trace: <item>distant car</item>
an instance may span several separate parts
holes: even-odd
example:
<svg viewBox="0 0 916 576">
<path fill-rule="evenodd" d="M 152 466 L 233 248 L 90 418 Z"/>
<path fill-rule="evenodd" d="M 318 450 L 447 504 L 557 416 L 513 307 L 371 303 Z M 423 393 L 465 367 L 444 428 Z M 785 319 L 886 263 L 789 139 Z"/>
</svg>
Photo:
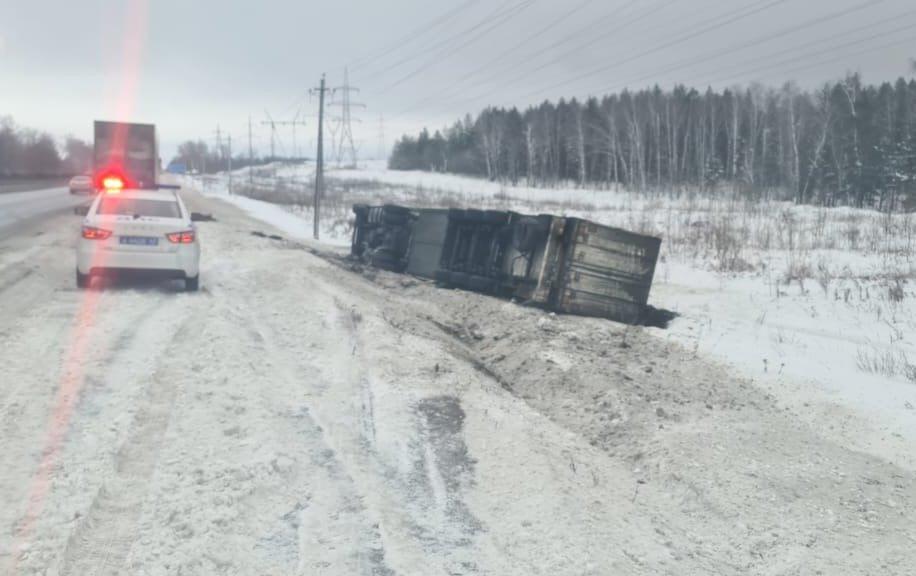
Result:
<svg viewBox="0 0 916 576">
<path fill-rule="evenodd" d="M 76 175 L 69 180 L 69 188 L 70 194 L 85 194 L 92 195 L 95 191 L 91 176 L 85 175 Z"/>
<path fill-rule="evenodd" d="M 107 189 L 100 192 L 91 205 L 83 222 L 77 246 L 76 284 L 80 288 L 88 288 L 93 276 L 137 276 L 153 279 L 183 279 L 186 291 L 196 291 L 199 286 L 199 270 L 200 246 L 195 223 L 177 192 L 170 190 L 131 190 Z"/>
</svg>

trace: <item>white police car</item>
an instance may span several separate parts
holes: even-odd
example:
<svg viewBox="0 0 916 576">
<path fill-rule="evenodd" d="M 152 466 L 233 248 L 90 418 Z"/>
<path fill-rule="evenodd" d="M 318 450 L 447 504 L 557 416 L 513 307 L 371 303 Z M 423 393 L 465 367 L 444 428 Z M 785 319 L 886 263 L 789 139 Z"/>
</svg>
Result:
<svg viewBox="0 0 916 576">
<path fill-rule="evenodd" d="M 76 284 L 80 288 L 88 287 L 93 276 L 139 276 L 160 279 L 182 279 L 187 291 L 196 291 L 199 286 L 199 270 L 200 248 L 196 227 L 188 210 L 176 190 L 139 190 L 123 189 L 120 179 L 106 180 L 102 193 L 96 196 L 83 221 L 77 248 Z"/>
</svg>

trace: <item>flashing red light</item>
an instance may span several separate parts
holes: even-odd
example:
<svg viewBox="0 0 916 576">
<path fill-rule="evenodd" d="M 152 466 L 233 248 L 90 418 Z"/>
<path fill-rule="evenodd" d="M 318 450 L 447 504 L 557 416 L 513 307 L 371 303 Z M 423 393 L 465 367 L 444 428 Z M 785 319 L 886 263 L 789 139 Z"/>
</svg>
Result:
<svg viewBox="0 0 916 576">
<path fill-rule="evenodd" d="M 116 194 L 123 190 L 131 187 L 130 181 L 124 171 L 120 167 L 112 166 L 97 171 L 93 179 L 96 190 L 100 190 L 112 194 Z"/>
<path fill-rule="evenodd" d="M 195 239 L 195 231 L 184 231 L 182 232 L 171 233 L 166 235 L 169 241 L 174 244 L 190 244 L 194 243 Z"/>
<path fill-rule="evenodd" d="M 111 231 L 93 227 L 87 226 L 82 226 L 82 237 L 89 240 L 106 240 L 112 235 Z"/>
<path fill-rule="evenodd" d="M 105 191 L 110 194 L 116 194 L 125 188 L 124 180 L 118 176 L 105 176 L 102 181 L 102 186 Z"/>
</svg>

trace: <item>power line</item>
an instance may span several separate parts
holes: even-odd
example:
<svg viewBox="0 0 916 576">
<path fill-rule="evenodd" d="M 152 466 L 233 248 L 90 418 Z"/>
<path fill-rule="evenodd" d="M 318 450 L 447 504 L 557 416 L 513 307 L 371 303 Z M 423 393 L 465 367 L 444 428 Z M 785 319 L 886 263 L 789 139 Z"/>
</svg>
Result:
<svg viewBox="0 0 916 576">
<path fill-rule="evenodd" d="M 435 18 L 431 21 L 413 30 L 381 51 L 358 58 L 346 66 L 350 68 L 359 68 L 368 66 L 373 62 L 380 60 L 401 48 L 424 36 L 437 28 L 442 24 L 451 21 L 453 16 L 479 2 L 481 0 L 467 0 L 458 6 Z M 284 115 L 299 107 L 311 92 L 309 91 L 300 95 L 285 109 Z"/>
<path fill-rule="evenodd" d="M 836 50 L 859 45 L 879 38 L 883 38 L 888 35 L 916 28 L 916 22 L 887 31 L 883 31 L 857 40 L 828 47 L 819 51 L 804 55 L 805 59 L 835 52 Z M 743 72 L 734 77 L 713 80 L 709 83 L 720 83 L 726 81 L 733 81 L 734 79 L 744 77 L 799 61 L 799 57 L 792 57 L 755 69 Z M 805 65 L 799 69 L 806 69 L 820 64 L 829 63 L 847 57 L 845 54 L 838 57 L 832 57 L 819 63 L 812 65 Z M 788 74 L 798 70 L 794 68 L 784 72 Z M 889 44 L 892 46 L 900 42 L 896 41 Z M 868 49 L 864 53 L 874 51 L 874 49 Z"/>
<path fill-rule="evenodd" d="M 713 51 L 694 57 L 676 62 L 662 69 L 604 87 L 593 92 L 598 93 L 608 93 L 613 92 L 632 83 L 649 79 L 659 75 L 709 62 L 729 56 L 741 51 L 787 36 L 805 29 L 820 25 L 826 22 L 849 15 L 868 7 L 884 2 L 886 0 L 869 0 L 869 1 L 795 25 L 772 34 L 764 35 L 746 43 L 736 44 L 720 50 Z M 799 48 L 820 42 L 816 41 L 775 53 L 796 52 Z M 769 56 L 755 58 L 752 62 L 771 57 Z M 850 32 L 854 32 L 864 28 L 858 27 Z"/>
<path fill-rule="evenodd" d="M 399 40 L 391 44 L 380 52 L 358 58 L 347 66 L 352 69 L 369 66 L 374 62 L 381 60 L 389 55 L 419 39 L 436 29 L 443 23 L 451 21 L 453 17 L 480 1 L 481 0 L 466 0 L 465 2 L 406 34 Z M 294 101 L 284 112 L 287 113 L 300 106 L 309 95 L 309 91 L 297 97 Z M 426 54 L 425 49 L 419 54 Z"/>
<path fill-rule="evenodd" d="M 562 46 L 580 38 L 584 35 L 589 33 L 594 29 L 603 27 L 605 23 L 615 18 L 620 16 L 621 12 L 638 3 L 641 0 L 627 0 L 624 5 L 616 7 L 613 11 L 594 21 L 582 28 L 576 30 L 545 47 L 532 53 L 523 56 L 521 60 L 522 63 L 532 62 L 540 56 Z M 486 83 L 498 78 L 508 70 L 513 69 L 519 62 L 515 62 L 495 73 L 487 76 L 471 85 L 472 86 L 478 86 Z"/>
<path fill-rule="evenodd" d="M 711 23 L 691 32 L 669 41 L 608 64 L 600 66 L 589 71 L 525 95 L 521 99 L 526 99 L 543 93 L 573 82 L 588 78 L 669 48 L 673 47 L 712 31 L 723 27 L 787 2 L 789 0 L 771 0 L 764 3 L 758 2 L 721 16 L 712 20 L 725 19 L 718 22 Z"/>
<path fill-rule="evenodd" d="M 597 70 L 592 70 L 575 78 L 563 81 L 548 88 L 526 95 L 525 98 L 597 73 L 689 40 L 707 32 L 727 25 L 744 18 L 751 16 L 774 6 L 787 2 L 789 0 L 757 0 L 743 6 L 697 23 L 691 31 L 678 37 L 671 41 L 666 42 L 629 57 L 624 60 L 619 60 L 608 65 L 603 65 Z M 498 87 L 472 97 L 464 101 L 465 105 L 490 97 L 504 89 L 506 84 L 510 84 L 530 75 L 532 71 L 528 71 L 509 80 Z M 669 0 L 666 4 L 657 5 L 649 10 L 656 10 L 662 7 L 669 7 L 679 0 Z M 631 18 L 641 19 L 649 14 L 645 12 L 637 15 L 630 14 Z M 634 3 L 632 2 L 618 8 L 621 12 Z M 624 26 L 633 22 L 628 21 Z M 591 43 L 598 40 L 594 38 Z M 607 36 L 605 32 L 602 37 Z M 539 69 L 546 67 L 542 65 Z"/>
<path fill-rule="evenodd" d="M 859 56 L 899 45 L 906 44 L 916 41 L 916 35 L 912 35 L 905 38 L 877 46 L 864 50 L 848 54 L 838 56 L 811 64 L 791 69 L 787 73 L 789 74 L 836 61 L 855 56 Z M 913 26 L 907 27 L 912 28 Z"/>
<path fill-rule="evenodd" d="M 291 154 L 294 159 L 299 157 L 299 152 L 297 144 L 296 129 L 297 125 L 303 127 L 307 126 L 306 122 L 299 120 L 301 112 L 297 112 L 296 116 L 292 120 L 276 121 L 272 121 L 272 125 L 275 129 L 276 126 L 287 126 L 291 127 L 292 143 L 292 149 Z"/>
<path fill-rule="evenodd" d="M 488 27 L 483 30 L 460 45 L 450 50 L 449 53 L 454 53 L 464 49 L 471 44 L 504 24 L 534 4 L 538 0 L 526 0 L 515 5 L 514 9 L 500 17 Z M 423 65 L 395 82 L 384 89 L 382 93 L 386 92 L 408 81 L 429 68 L 442 62 L 440 54 L 431 58 Z"/>
<path fill-rule="evenodd" d="M 679 0 L 669 0 L 668 2 L 659 4 L 640 14 L 635 15 L 617 26 L 582 44 L 555 57 L 547 62 L 542 64 L 531 70 L 525 71 L 510 78 L 504 82 L 510 84 L 541 71 L 554 64 L 561 62 L 569 56 L 577 52 L 590 47 L 610 36 L 651 16 L 664 8 L 668 8 Z M 630 2 L 621 9 L 626 9 L 637 2 Z"/>
<path fill-rule="evenodd" d="M 916 10 L 909 10 L 897 15 L 876 21 L 870 24 L 864 25 L 857 25 L 838 34 L 834 34 L 801 44 L 784 49 L 767 55 L 755 57 L 738 64 L 725 68 L 727 70 L 746 67 L 746 65 L 767 60 L 775 56 L 796 52 L 800 49 L 818 45 L 836 38 L 842 37 L 875 27 L 888 22 L 893 22 L 910 15 L 916 14 Z"/>
<path fill-rule="evenodd" d="M 561 24 L 582 10 L 597 0 L 585 0 L 574 8 L 559 18 L 523 40 L 508 50 L 487 61 L 481 66 L 467 73 L 448 86 L 416 103 L 407 108 L 409 110 L 414 110 L 431 101 L 461 85 L 465 81 L 469 79 L 502 60 L 507 56 L 522 47 L 529 42 L 556 28 Z M 639 0 L 630 0 L 631 5 Z M 399 111 L 398 115 L 403 114 Z"/>
<path fill-rule="evenodd" d="M 457 81 L 458 84 L 500 61 L 510 54 L 519 49 L 529 42 L 556 28 L 565 21 L 585 9 L 588 5 L 592 4 L 597 0 L 585 0 L 579 4 L 558 19 L 552 21 L 546 26 L 521 41 L 495 58 L 489 59 L 483 66 L 471 71 Z M 631 0 L 632 3 L 639 0 Z"/>
<path fill-rule="evenodd" d="M 451 45 L 486 25 L 494 18 L 498 19 L 497 23 L 484 30 L 483 34 L 478 34 L 470 40 L 460 45 L 459 49 L 463 48 L 501 24 L 509 18 L 527 8 L 539 0 L 525 0 L 514 5 L 510 5 L 513 0 L 506 0 L 484 18 L 468 28 L 443 40 L 438 41 L 431 46 L 427 46 L 421 51 L 410 55 L 369 76 L 370 80 L 380 75 L 388 72 L 410 61 L 426 55 L 431 51 L 438 51 L 436 55 L 419 69 L 413 71 L 405 78 L 384 89 L 385 92 L 421 72 L 437 62 L 442 53 L 455 51 Z M 290 108 L 297 106 L 303 100 L 299 98 Z M 466 8 L 472 2 L 466 2 L 459 8 Z"/>
<path fill-rule="evenodd" d="M 473 33 L 495 19 L 503 15 L 506 11 L 511 10 L 514 6 L 509 5 L 515 0 L 504 0 L 495 9 L 469 27 L 446 38 L 425 46 L 421 49 L 409 54 L 396 62 L 374 73 L 367 76 L 365 80 L 371 80 L 384 75 L 409 62 L 427 56 L 433 52 L 438 53 L 444 50 L 448 50 L 450 45 Z M 527 2 L 533 0 L 524 0 Z"/>
<path fill-rule="evenodd" d="M 733 70 L 735 74 L 743 70 L 747 70 L 749 65 L 766 62 L 775 57 L 787 54 L 798 54 L 801 49 L 822 45 L 838 38 L 845 38 L 858 32 L 878 27 L 889 22 L 895 22 L 907 16 L 916 14 L 916 10 L 910 10 L 892 17 L 882 19 L 867 25 L 858 25 L 837 34 L 833 34 L 810 41 L 762 56 L 754 57 L 701 76 L 703 80 L 717 77 L 718 73 L 725 72 L 730 74 Z M 881 34 L 887 33 L 884 30 Z"/>
<path fill-rule="evenodd" d="M 797 55 L 800 48 L 822 44 L 839 37 L 845 37 L 852 33 L 875 27 L 914 14 L 916 10 L 909 10 L 894 16 L 823 38 L 785 49 L 768 55 L 756 57 L 729 67 L 745 71 L 737 75 L 716 77 L 711 83 L 730 81 L 795 62 L 804 61 L 821 55 L 834 53 L 838 50 L 855 46 L 892 34 L 916 28 L 916 24 L 909 24 L 881 31 L 863 38 L 832 45 L 812 53 Z M 843 16 L 884 1 L 874 0 L 803 23 L 769 36 L 756 39 L 748 43 L 730 47 L 722 54 L 727 55 L 806 28 Z M 788 74 L 839 60 L 907 42 L 910 37 L 853 53 L 834 56 L 787 70 Z M 747 64 L 766 60 L 787 53 L 793 53 L 791 57 L 747 71 Z M 687 61 L 681 61 L 664 71 L 709 60 L 703 56 Z M 627 85 L 629 81 L 600 89 L 600 92 L 608 93 Z M 655 75 L 655 73 L 638 78 L 637 80 Z"/>
<path fill-rule="evenodd" d="M 467 0 L 456 7 L 435 18 L 431 21 L 416 28 L 393 43 L 384 48 L 369 55 L 359 58 L 348 65 L 348 68 L 355 69 L 365 67 L 376 61 L 383 59 L 399 49 L 404 47 L 430 33 L 442 24 L 451 20 L 453 16 L 468 8 L 480 0 Z"/>
</svg>

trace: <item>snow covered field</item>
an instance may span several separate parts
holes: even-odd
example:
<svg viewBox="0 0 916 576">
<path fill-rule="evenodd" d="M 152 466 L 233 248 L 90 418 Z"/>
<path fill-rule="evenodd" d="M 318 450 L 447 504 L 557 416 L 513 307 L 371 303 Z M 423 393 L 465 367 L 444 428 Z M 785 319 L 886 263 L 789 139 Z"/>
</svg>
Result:
<svg viewBox="0 0 916 576">
<path fill-rule="evenodd" d="M 323 241 L 342 246 L 349 242 L 350 205 L 355 202 L 394 202 L 417 206 L 481 207 L 572 215 L 664 238 L 650 304 L 677 312 L 681 316 L 658 335 L 732 367 L 768 388 L 786 407 L 839 441 L 916 470 L 916 292 L 911 281 L 916 277 L 916 221 L 911 215 L 890 216 L 867 210 L 815 208 L 768 201 L 748 202 L 726 198 L 647 196 L 624 191 L 514 187 L 455 175 L 389 171 L 381 163 L 370 163 L 355 170 L 329 170 L 322 233 Z M 270 202 L 235 196 L 230 201 L 298 238 L 311 238 L 311 166 L 277 168 L 262 176 L 254 196 Z M 226 194 L 222 180 L 211 183 L 209 194 Z"/>
</svg>

